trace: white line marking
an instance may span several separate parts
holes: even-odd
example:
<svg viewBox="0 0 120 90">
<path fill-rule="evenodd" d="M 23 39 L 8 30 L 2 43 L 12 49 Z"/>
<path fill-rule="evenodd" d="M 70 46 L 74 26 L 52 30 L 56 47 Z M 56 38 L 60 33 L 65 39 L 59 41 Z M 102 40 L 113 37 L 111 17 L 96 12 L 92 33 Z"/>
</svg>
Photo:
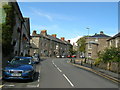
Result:
<svg viewBox="0 0 120 90">
<path fill-rule="evenodd" d="M 57 69 L 61 72 L 63 71 L 61 70 L 60 70 L 57 66 Z"/>
<path fill-rule="evenodd" d="M 55 67 L 57 67 L 56 64 Z"/>
<path fill-rule="evenodd" d="M 40 81 L 38 78 L 38 83 Z"/>
<path fill-rule="evenodd" d="M 63 75 L 70 84 L 73 88 L 74 86 L 70 80 L 69 80 L 65 74 L 63 74 Z"/>
<path fill-rule="evenodd" d="M 36 86 L 39 87 L 39 84 Z"/>
</svg>

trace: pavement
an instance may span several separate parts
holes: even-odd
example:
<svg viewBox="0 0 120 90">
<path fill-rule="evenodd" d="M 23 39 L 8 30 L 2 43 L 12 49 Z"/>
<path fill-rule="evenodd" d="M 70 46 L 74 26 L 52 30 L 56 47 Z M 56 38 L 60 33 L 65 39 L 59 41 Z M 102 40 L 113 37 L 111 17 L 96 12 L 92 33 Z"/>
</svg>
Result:
<svg viewBox="0 0 120 90">
<path fill-rule="evenodd" d="M 76 66 L 74 66 L 78 64 L 76 64 L 74 65 L 69 63 L 69 59 L 65 58 L 46 58 L 48 59 L 44 59 L 40 64 L 37 64 L 37 74 L 35 80 L 33 82 L 23 81 L 4 81 L 4 84 L 0 87 L 7 88 L 118 88 L 118 84 L 115 83 L 109 80 L 104 78 L 89 71 L 81 68 L 77 66 L 81 66 L 80 65 Z"/>
<path fill-rule="evenodd" d="M 100 76 L 106 77 L 105 78 L 111 79 L 113 82 L 120 83 L 120 74 L 117 73 L 114 73 L 115 72 L 109 71 L 109 70 L 102 69 L 97 67 L 93 65 L 92 65 L 92 68 L 90 64 L 84 63 L 81 64 L 81 61 L 80 60 L 76 59 L 76 62 L 74 63 L 74 61 L 72 63 L 74 63 L 74 66 L 76 64 L 79 65 L 79 68 L 80 66 L 83 66 L 81 67 L 82 68 L 84 67 L 84 69 L 86 69 L 86 70 L 91 70 L 91 71 L 94 71 L 96 73 L 100 74 Z M 74 59 L 75 60 L 75 59 Z M 86 67 L 86 68 L 85 68 Z"/>
</svg>

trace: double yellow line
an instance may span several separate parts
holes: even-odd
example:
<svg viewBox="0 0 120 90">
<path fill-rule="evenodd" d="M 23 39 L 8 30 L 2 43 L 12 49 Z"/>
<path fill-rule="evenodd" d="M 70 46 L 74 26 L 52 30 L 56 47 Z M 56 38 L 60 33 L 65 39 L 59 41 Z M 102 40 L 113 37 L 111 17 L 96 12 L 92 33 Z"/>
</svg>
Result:
<svg viewBox="0 0 120 90">
<path fill-rule="evenodd" d="M 78 67 L 88 70 L 98 75 L 110 80 L 118 84 L 120 84 L 120 80 L 117 79 L 108 75 L 102 73 L 98 71 L 94 70 L 90 68 L 79 65 L 71 63 L 69 64 L 71 64 Z"/>
<path fill-rule="evenodd" d="M 1 88 L 5 85 L 0 85 L 0 89 Z"/>
</svg>

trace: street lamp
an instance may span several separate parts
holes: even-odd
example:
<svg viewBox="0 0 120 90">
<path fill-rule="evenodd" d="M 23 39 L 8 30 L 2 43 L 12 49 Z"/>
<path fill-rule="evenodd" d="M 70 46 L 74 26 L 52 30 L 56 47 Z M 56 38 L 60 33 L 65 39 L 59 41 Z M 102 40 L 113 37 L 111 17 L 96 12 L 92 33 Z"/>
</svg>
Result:
<svg viewBox="0 0 120 90">
<path fill-rule="evenodd" d="M 86 29 L 88 30 L 88 46 L 87 57 L 87 62 L 89 57 L 88 51 L 89 53 L 89 29 L 91 28 L 87 27 Z"/>
</svg>

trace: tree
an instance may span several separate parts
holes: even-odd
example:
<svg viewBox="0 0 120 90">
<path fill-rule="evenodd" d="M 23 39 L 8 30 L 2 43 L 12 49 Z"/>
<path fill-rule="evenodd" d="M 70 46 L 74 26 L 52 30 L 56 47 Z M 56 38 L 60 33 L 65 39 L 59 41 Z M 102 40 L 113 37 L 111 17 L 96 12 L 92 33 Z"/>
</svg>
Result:
<svg viewBox="0 0 120 90">
<path fill-rule="evenodd" d="M 86 41 L 86 37 L 87 37 L 89 36 L 84 36 L 80 38 L 79 38 L 77 42 L 79 49 L 78 47 L 78 51 L 85 53 L 85 48 L 86 44 L 85 46 Z"/>
<path fill-rule="evenodd" d="M 118 47 L 119 48 L 113 47 L 109 48 L 107 48 L 102 52 L 99 54 L 99 58 L 104 62 L 106 63 L 109 62 L 120 62 L 120 48 Z"/>
<path fill-rule="evenodd" d="M 71 55 L 77 54 L 75 53 L 78 51 L 75 51 L 72 49 L 69 50 L 69 51 Z"/>
</svg>

